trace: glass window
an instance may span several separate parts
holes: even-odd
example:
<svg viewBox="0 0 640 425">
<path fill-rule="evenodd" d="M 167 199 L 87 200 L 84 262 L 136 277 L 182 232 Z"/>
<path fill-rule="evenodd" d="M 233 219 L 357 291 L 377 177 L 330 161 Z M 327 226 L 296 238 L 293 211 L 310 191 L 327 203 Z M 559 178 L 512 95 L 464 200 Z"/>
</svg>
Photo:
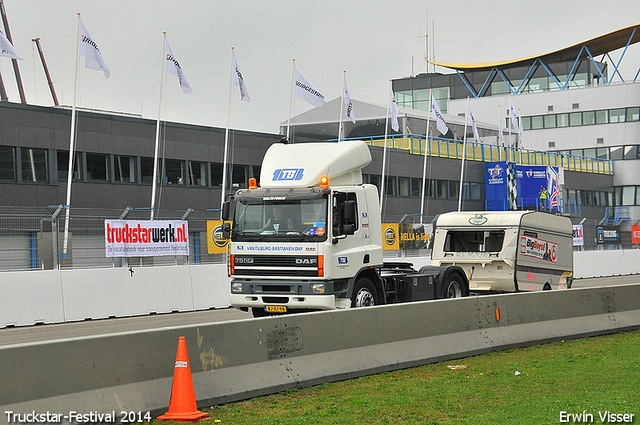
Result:
<svg viewBox="0 0 640 425">
<path fill-rule="evenodd" d="M 613 109 L 609 111 L 609 119 L 610 123 L 624 122 L 626 117 L 626 113 L 624 108 L 619 108 L 621 109 Z"/>
<path fill-rule="evenodd" d="M 626 119 L 626 121 L 639 121 L 640 119 L 640 108 L 638 107 L 635 107 L 631 108 L 627 108 Z"/>
<path fill-rule="evenodd" d="M 637 159 L 638 148 L 637 144 L 632 146 L 625 146 L 624 149 L 624 155 L 623 159 L 627 160 L 632 159 Z"/>
<path fill-rule="evenodd" d="M 616 187 L 614 188 L 615 200 L 615 205 L 617 206 L 621 206 L 622 204 L 622 187 Z"/>
<path fill-rule="evenodd" d="M 471 182 L 470 185 L 470 199 L 473 200 L 481 200 L 482 198 L 482 185 L 481 183 L 477 183 Z"/>
<path fill-rule="evenodd" d="M 611 147 L 610 150 L 610 159 L 613 160 L 621 160 L 623 157 L 623 147 L 619 146 L 620 147 Z"/>
<path fill-rule="evenodd" d="M 407 197 L 411 195 L 410 188 L 410 178 L 406 177 L 398 177 L 398 195 L 401 196 Z"/>
<path fill-rule="evenodd" d="M 420 178 L 411 178 L 411 196 L 414 197 L 421 197 L 422 195 L 422 179 Z"/>
<path fill-rule="evenodd" d="M 543 116 L 533 116 L 535 117 L 531 117 L 531 129 L 542 129 L 543 127 Z"/>
<path fill-rule="evenodd" d="M 636 196 L 635 205 L 640 205 L 640 191 L 639 186 L 636 186 Z"/>
<path fill-rule="evenodd" d="M 95 181 L 109 181 L 109 155 L 103 154 L 92 154 L 86 153 L 87 171 L 87 179 Z"/>
<path fill-rule="evenodd" d="M 223 173 L 223 164 L 221 163 L 211 163 L 211 182 L 212 186 L 217 187 L 221 187 L 222 185 Z"/>
<path fill-rule="evenodd" d="M 557 114 L 557 127 L 568 127 L 569 125 L 569 114 L 565 113 L 563 114 Z"/>
<path fill-rule="evenodd" d="M 587 191 L 584 191 L 585 195 L 585 200 L 584 205 L 590 206 L 594 204 L 594 200 L 593 191 L 589 190 L 585 190 Z"/>
<path fill-rule="evenodd" d="M 436 180 L 427 180 L 428 189 L 428 193 L 427 197 L 434 198 L 436 197 Z"/>
<path fill-rule="evenodd" d="M 48 161 L 48 151 L 45 149 L 21 148 L 22 182 L 49 182 Z"/>
<path fill-rule="evenodd" d="M 584 153 L 582 149 L 572 149 L 574 150 L 570 150 L 570 154 L 576 156 L 583 156 Z"/>
<path fill-rule="evenodd" d="M 459 181 L 449 181 L 449 198 L 452 199 L 458 199 L 459 197 L 459 193 L 460 189 L 459 185 Z"/>
<path fill-rule="evenodd" d="M 248 166 L 244 165 L 239 165 L 237 164 L 233 166 L 232 187 L 237 188 L 244 187 L 248 187 L 248 179 L 247 174 L 248 170 Z"/>
<path fill-rule="evenodd" d="M 396 98 L 397 100 L 398 107 L 413 108 L 413 92 L 410 90 L 406 91 L 399 91 L 395 93 Z"/>
<path fill-rule="evenodd" d="M 386 196 L 397 196 L 397 192 L 396 177 L 394 176 L 386 176 L 386 180 L 385 193 Z"/>
<path fill-rule="evenodd" d="M 437 180 L 437 184 L 436 188 L 437 192 L 436 194 L 438 199 L 444 199 L 448 198 L 448 181 L 446 180 Z"/>
<path fill-rule="evenodd" d="M 591 125 L 595 124 L 595 111 L 585 111 L 587 112 L 583 112 L 583 118 L 582 116 L 583 124 L 584 125 Z"/>
<path fill-rule="evenodd" d="M 379 193 L 381 185 L 380 187 L 381 176 L 379 175 L 375 175 L 371 174 L 373 175 L 369 175 L 369 183 L 375 185 L 378 190 Z"/>
<path fill-rule="evenodd" d="M 597 148 L 596 151 L 596 157 L 600 159 L 609 159 L 609 148 Z"/>
<path fill-rule="evenodd" d="M 207 186 L 207 164 L 204 162 L 188 161 L 189 183 L 190 186 Z"/>
<path fill-rule="evenodd" d="M 7 146 L 0 146 L 0 180 L 11 181 L 16 181 L 15 170 L 15 148 Z"/>
<path fill-rule="evenodd" d="M 523 130 L 529 130 L 531 129 L 531 125 L 532 117 L 522 117 L 522 124 Z"/>
<path fill-rule="evenodd" d="M 596 117 L 596 124 L 606 124 L 609 122 L 608 119 L 608 111 L 606 110 L 595 111 Z"/>
<path fill-rule="evenodd" d="M 625 206 L 629 206 L 634 205 L 635 199 L 635 186 L 626 186 L 622 187 L 622 205 Z"/>
<path fill-rule="evenodd" d="M 141 177 L 143 183 L 151 183 L 153 179 L 153 158 L 147 157 L 141 157 Z M 161 181 L 159 177 L 161 173 L 157 172 L 158 179 L 157 177 L 158 182 Z M 157 170 L 160 171 L 162 170 Z"/>
<path fill-rule="evenodd" d="M 595 148 L 587 148 L 589 149 L 584 149 L 583 154 L 583 156 L 591 158 L 595 158 L 596 156 L 596 152 Z"/>
<path fill-rule="evenodd" d="M 544 127 L 547 128 L 555 128 L 556 126 L 556 115 L 545 115 L 544 118 Z"/>
<path fill-rule="evenodd" d="M 183 162 L 180 160 L 169 159 L 165 159 L 164 164 L 164 183 L 168 185 L 175 184 L 181 185 L 184 184 L 184 177 Z"/>
<path fill-rule="evenodd" d="M 574 112 L 569 115 L 570 119 L 570 126 L 581 126 L 582 124 L 582 113 L 580 112 Z"/>
<path fill-rule="evenodd" d="M 435 98 L 442 113 L 445 114 L 447 113 L 448 102 L 450 99 L 450 87 L 446 86 L 448 87 L 443 87 L 433 88 L 432 93 Z M 428 102 L 428 95 L 426 99 Z M 427 91 L 428 94 L 428 90 Z"/>
<path fill-rule="evenodd" d="M 136 158 L 131 156 L 127 156 L 115 155 L 114 159 L 115 163 L 115 182 L 125 182 L 136 183 Z"/>
<path fill-rule="evenodd" d="M 501 252 L 505 234 L 504 230 L 494 231 L 453 231 L 449 230 L 447 234 L 443 248 L 445 252 Z"/>
<path fill-rule="evenodd" d="M 58 180 L 67 180 L 68 175 L 69 159 L 69 151 L 57 151 L 57 160 L 58 176 Z M 76 151 L 74 157 L 75 157 L 73 171 L 73 179 L 79 180 L 81 178 L 80 169 L 80 162 L 81 154 Z"/>
</svg>

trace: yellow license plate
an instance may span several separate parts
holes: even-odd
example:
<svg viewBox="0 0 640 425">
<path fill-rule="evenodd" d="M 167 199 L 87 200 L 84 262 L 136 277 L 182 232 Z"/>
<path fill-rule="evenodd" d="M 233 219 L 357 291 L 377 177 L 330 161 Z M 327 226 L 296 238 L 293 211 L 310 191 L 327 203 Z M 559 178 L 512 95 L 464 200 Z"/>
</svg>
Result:
<svg viewBox="0 0 640 425">
<path fill-rule="evenodd" d="M 271 313 L 286 313 L 287 311 L 287 307 L 285 306 L 265 306 L 264 308 L 266 312 Z"/>
</svg>

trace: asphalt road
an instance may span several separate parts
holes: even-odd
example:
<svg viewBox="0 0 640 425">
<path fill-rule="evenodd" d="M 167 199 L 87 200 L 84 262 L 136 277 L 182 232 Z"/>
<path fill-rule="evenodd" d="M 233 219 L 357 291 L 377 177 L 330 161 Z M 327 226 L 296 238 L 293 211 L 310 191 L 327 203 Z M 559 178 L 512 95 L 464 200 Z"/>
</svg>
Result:
<svg viewBox="0 0 640 425">
<path fill-rule="evenodd" d="M 39 325 L 0 329 L 0 346 L 57 340 L 62 339 L 126 332 L 193 325 L 227 321 L 234 321 L 252 319 L 251 314 L 231 308 L 213 310 L 141 316 L 54 324 Z M 640 283 L 640 275 L 627 275 L 621 276 L 581 279 L 574 280 L 573 288 L 581 288 Z"/>
</svg>

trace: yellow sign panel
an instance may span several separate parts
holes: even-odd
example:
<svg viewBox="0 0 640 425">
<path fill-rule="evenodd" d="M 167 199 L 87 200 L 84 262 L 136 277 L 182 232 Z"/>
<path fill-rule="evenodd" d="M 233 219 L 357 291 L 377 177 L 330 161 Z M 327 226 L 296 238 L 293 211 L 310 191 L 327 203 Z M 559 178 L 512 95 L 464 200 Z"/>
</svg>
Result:
<svg viewBox="0 0 640 425">
<path fill-rule="evenodd" d="M 382 226 L 383 246 L 383 250 L 399 250 L 399 227 L 398 223 L 383 223 Z"/>
<path fill-rule="evenodd" d="M 227 252 L 228 239 L 223 239 L 222 234 L 222 220 L 207 220 L 207 242 L 208 254 L 223 253 Z"/>
</svg>

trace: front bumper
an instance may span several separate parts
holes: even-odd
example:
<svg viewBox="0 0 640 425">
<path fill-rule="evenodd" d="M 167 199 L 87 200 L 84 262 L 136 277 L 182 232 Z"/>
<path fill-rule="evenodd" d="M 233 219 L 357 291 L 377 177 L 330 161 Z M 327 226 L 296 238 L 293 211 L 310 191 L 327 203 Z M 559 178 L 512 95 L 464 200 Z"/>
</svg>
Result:
<svg viewBox="0 0 640 425">
<path fill-rule="evenodd" d="M 248 307 L 261 309 L 266 305 L 286 306 L 288 310 L 332 310 L 336 309 L 336 299 L 334 295 L 293 295 L 271 294 L 243 294 L 231 293 L 230 298 L 232 307 L 239 308 L 246 308 Z"/>
</svg>

